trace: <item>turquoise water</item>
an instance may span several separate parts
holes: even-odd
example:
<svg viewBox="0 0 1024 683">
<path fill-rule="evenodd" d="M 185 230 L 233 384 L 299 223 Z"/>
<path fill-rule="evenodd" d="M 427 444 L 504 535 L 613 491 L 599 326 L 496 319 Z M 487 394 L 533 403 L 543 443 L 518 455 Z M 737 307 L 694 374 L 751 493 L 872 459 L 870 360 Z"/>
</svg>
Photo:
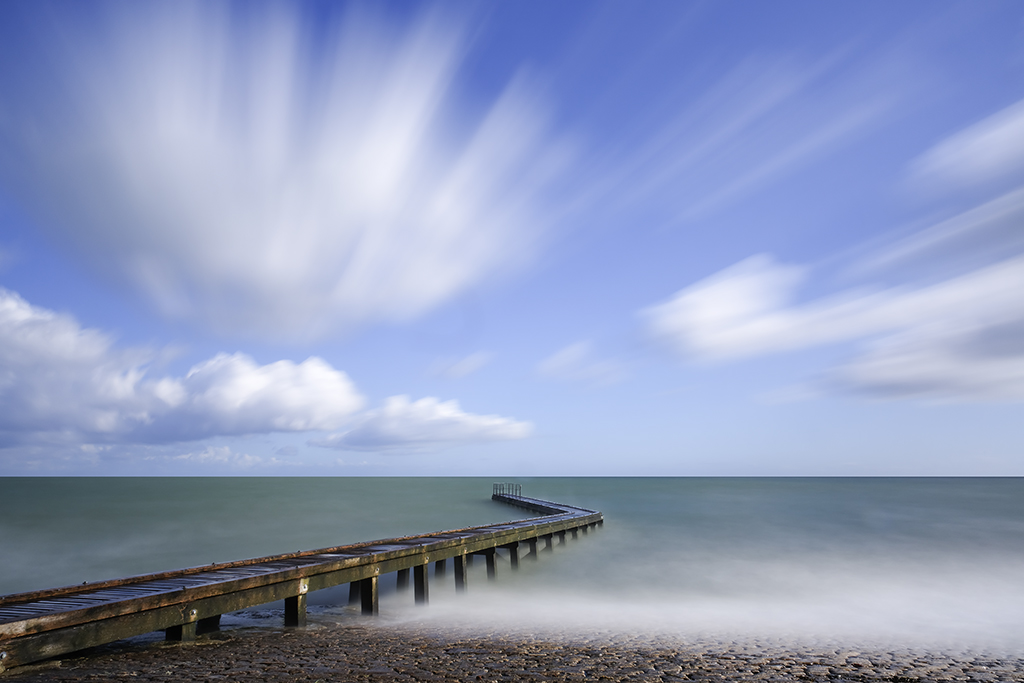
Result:
<svg viewBox="0 0 1024 683">
<path fill-rule="evenodd" d="M 429 610 L 416 610 L 394 595 L 381 609 L 397 618 L 436 619 L 506 628 L 601 630 L 607 632 L 730 633 L 828 638 L 832 637 L 1014 646 L 1024 618 L 1024 479 L 545 478 L 516 480 L 528 495 L 603 511 L 605 527 L 512 574 L 499 566 L 499 581 L 489 585 L 479 577 L 466 599 L 458 600 L 449 586 L 437 580 Z M 518 518 L 521 512 L 489 500 L 491 480 L 474 478 L 0 478 L 0 594 Z"/>
</svg>

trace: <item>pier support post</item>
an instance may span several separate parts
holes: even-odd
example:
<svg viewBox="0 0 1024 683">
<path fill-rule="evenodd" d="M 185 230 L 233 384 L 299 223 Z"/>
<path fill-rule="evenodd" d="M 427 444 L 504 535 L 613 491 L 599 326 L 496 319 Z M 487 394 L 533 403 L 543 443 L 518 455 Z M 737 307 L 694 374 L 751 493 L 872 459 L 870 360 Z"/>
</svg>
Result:
<svg viewBox="0 0 1024 683">
<path fill-rule="evenodd" d="M 493 581 L 496 577 L 496 550 L 492 548 L 485 551 L 486 568 L 487 572 L 487 578 Z"/>
<path fill-rule="evenodd" d="M 361 614 L 368 616 L 377 616 L 379 611 L 378 588 L 378 576 L 373 576 L 359 581 L 359 591 L 361 606 Z"/>
<path fill-rule="evenodd" d="M 196 630 L 197 634 L 215 632 L 220 630 L 220 625 L 221 615 L 215 615 L 198 620 Z"/>
<path fill-rule="evenodd" d="M 360 581 L 354 581 L 349 584 L 349 594 L 348 605 L 353 606 L 361 603 L 361 588 Z"/>
<path fill-rule="evenodd" d="M 428 564 L 413 567 L 415 602 L 417 604 L 427 604 L 429 600 L 428 572 L 427 574 Z"/>
<path fill-rule="evenodd" d="M 547 534 L 542 537 L 545 543 L 544 550 L 549 551 L 553 551 L 553 534 Z"/>
<path fill-rule="evenodd" d="M 196 635 L 197 623 L 194 621 L 182 625 L 174 626 L 165 629 L 165 640 L 169 641 L 186 642 L 195 640 Z"/>
<path fill-rule="evenodd" d="M 446 559 L 443 559 L 435 561 L 434 566 L 434 574 L 435 578 L 439 578 L 444 576 L 446 572 Z"/>
<path fill-rule="evenodd" d="M 401 569 L 396 572 L 396 587 L 398 591 L 404 591 L 408 589 L 409 585 L 409 579 L 410 571 L 407 567 L 406 569 Z"/>
<path fill-rule="evenodd" d="M 509 552 L 510 565 L 513 570 L 518 569 L 519 564 L 518 541 L 504 546 Z"/>
<path fill-rule="evenodd" d="M 564 530 L 556 533 L 559 539 L 559 544 L 564 546 L 566 543 L 566 533 Z"/>
<path fill-rule="evenodd" d="M 463 554 L 454 557 L 455 588 L 457 592 L 465 592 L 467 585 L 467 555 Z"/>
<path fill-rule="evenodd" d="M 530 550 L 529 555 L 529 559 L 536 561 L 538 553 L 537 544 L 537 538 L 532 538 L 527 540 L 528 545 Z"/>
<path fill-rule="evenodd" d="M 578 528 L 574 528 L 572 529 L 571 530 L 571 536 L 574 541 L 578 538 Z"/>
<path fill-rule="evenodd" d="M 307 601 L 305 593 L 299 595 L 285 598 L 285 606 L 284 625 L 287 627 L 302 627 L 306 625 Z"/>
</svg>

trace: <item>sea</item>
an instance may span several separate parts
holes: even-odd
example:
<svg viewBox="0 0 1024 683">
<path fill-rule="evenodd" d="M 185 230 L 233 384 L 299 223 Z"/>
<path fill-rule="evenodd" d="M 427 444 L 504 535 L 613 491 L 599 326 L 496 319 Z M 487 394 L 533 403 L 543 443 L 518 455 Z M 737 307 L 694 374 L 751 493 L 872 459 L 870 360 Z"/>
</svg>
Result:
<svg viewBox="0 0 1024 683">
<path fill-rule="evenodd" d="M 451 572 L 432 580 L 429 607 L 413 605 L 412 595 L 394 590 L 393 576 L 382 579 L 381 618 L 484 629 L 611 637 L 758 638 L 1024 652 L 1024 479 L 1014 478 L 458 478 L 173 478 L 0 478 L 0 595 L 206 564 L 518 519 L 530 514 L 489 499 L 494 481 L 521 484 L 524 495 L 601 511 L 606 519 L 602 528 L 556 547 L 512 571 L 507 561 L 499 562 L 496 580 L 487 581 L 482 561 L 475 563 L 466 594 L 455 594 Z M 364 619 L 348 606 L 345 586 L 310 594 L 311 620 L 320 612 L 342 622 Z M 254 616 L 275 616 L 280 604 L 224 621 L 251 628 Z"/>
</svg>

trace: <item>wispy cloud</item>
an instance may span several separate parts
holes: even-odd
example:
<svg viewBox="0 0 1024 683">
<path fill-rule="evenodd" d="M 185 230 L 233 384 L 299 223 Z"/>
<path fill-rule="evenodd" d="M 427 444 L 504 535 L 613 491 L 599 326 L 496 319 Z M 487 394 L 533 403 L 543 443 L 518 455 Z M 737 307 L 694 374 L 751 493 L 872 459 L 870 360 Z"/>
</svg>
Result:
<svg viewBox="0 0 1024 683">
<path fill-rule="evenodd" d="M 720 361 L 850 342 L 860 343 L 859 354 L 845 365 L 826 371 L 823 386 L 896 397 L 921 397 L 943 400 L 1024 400 L 1024 238 L 1020 226 L 1024 216 L 1024 192 L 1016 175 L 1024 166 L 1024 104 L 1018 103 L 936 144 L 912 165 L 909 174 L 936 187 L 975 183 L 997 188 L 1000 182 L 1018 183 L 1014 190 L 875 250 L 847 266 L 847 272 L 863 279 L 885 275 L 901 284 L 884 286 L 867 281 L 863 287 L 797 303 L 797 293 L 811 269 L 778 263 L 768 255 L 755 256 L 679 291 L 671 299 L 641 311 L 649 333 L 683 357 L 708 361 Z"/>
<path fill-rule="evenodd" d="M 915 161 L 912 168 L 913 174 L 919 182 L 948 186 L 972 186 L 989 183 L 1024 170 L 1024 99 L 949 137 L 933 147 Z"/>
<path fill-rule="evenodd" d="M 797 304 L 797 293 L 810 269 L 778 263 L 767 255 L 756 256 L 679 291 L 671 299 L 641 312 L 650 333 L 683 357 L 719 361 L 804 349 L 827 344 L 862 342 L 860 354 L 843 366 L 827 371 L 825 385 L 888 396 L 913 396 L 944 400 L 1024 400 L 1024 244 L 1019 227 L 1024 215 L 1024 190 L 1019 189 L 892 243 L 850 265 L 849 272 L 865 276 L 899 273 L 900 286 L 868 286 Z M 1006 121 L 969 129 L 936 146 L 935 150 L 956 150 L 965 155 L 973 143 L 989 142 L 979 131 L 1002 130 Z M 1016 166 L 1001 156 L 997 165 L 1009 174 Z M 935 152 L 935 159 L 949 156 Z"/>
<path fill-rule="evenodd" d="M 142 349 L 117 349 L 112 338 L 98 330 L 81 327 L 72 317 L 33 306 L 14 293 L 0 289 L 0 443 L 153 443 L 185 441 L 220 435 L 336 429 L 362 407 L 363 399 L 347 376 L 315 356 L 300 363 L 283 360 L 261 366 L 245 354 L 220 354 L 191 368 L 186 375 L 178 377 L 154 377 L 148 368 L 155 355 Z"/>
<path fill-rule="evenodd" d="M 883 74 L 894 65 L 869 64 L 851 74 L 845 53 L 838 50 L 828 58 L 804 62 L 797 58 L 750 58 L 737 63 L 704 91 L 683 99 L 675 115 L 668 116 L 637 139 L 609 167 L 599 191 L 624 204 L 657 202 L 667 204 L 675 219 L 693 219 L 716 210 L 852 143 L 891 114 L 901 94 Z"/>
<path fill-rule="evenodd" d="M 1024 283 L 1024 258 L 1013 259 L 957 278 L 917 289 L 893 288 L 864 293 L 853 291 L 799 305 L 791 304 L 803 275 L 802 269 L 778 264 L 767 256 L 754 257 L 677 293 L 670 301 L 644 310 L 652 331 L 684 354 L 712 360 L 743 357 L 806 348 L 915 327 L 941 325 L 956 327 L 1002 323 L 1024 313 L 1024 304 L 1018 295 Z"/>
<path fill-rule="evenodd" d="M 430 396 L 413 402 L 406 396 L 395 396 L 388 399 L 382 407 L 365 413 L 357 418 L 350 430 L 311 441 L 311 445 L 344 450 L 371 451 L 384 451 L 397 450 L 406 451 L 427 450 L 467 443 L 521 439 L 530 435 L 533 426 L 529 423 L 495 415 L 476 415 L 463 412 L 456 401 L 441 401 Z"/>
<path fill-rule="evenodd" d="M 602 359 L 595 357 L 591 341 L 581 341 L 566 346 L 540 362 L 537 366 L 537 372 L 544 377 L 569 381 L 581 382 L 594 386 L 605 386 L 618 383 L 628 378 L 628 373 L 621 363 L 612 359 Z"/>
<path fill-rule="evenodd" d="M 381 320 L 403 320 L 419 315 L 478 282 L 522 264 L 547 226 L 548 186 L 565 161 L 565 148 L 547 127 L 543 105 L 526 78 L 514 78 L 493 102 L 466 106 L 456 79 L 465 44 L 450 18 L 426 13 L 408 29 L 397 29 L 367 12 L 353 12 L 316 33 L 292 6 L 276 5 L 248 12 L 244 23 L 224 5 L 203 3 L 117 5 L 88 31 L 65 27 L 69 45 L 40 44 L 41 59 L 24 59 L 22 71 L 10 64 L 0 84 L 0 178 L 54 236 L 72 246 L 98 270 L 140 288 L 165 315 L 196 321 L 222 332 L 305 338 Z M 62 51 L 67 51 L 40 72 L 27 71 Z"/>
<path fill-rule="evenodd" d="M 651 332 L 685 357 L 718 361 L 874 338 L 866 355 L 834 373 L 833 380 L 850 386 L 893 395 L 899 394 L 951 398 L 1024 399 L 1024 273 L 1024 257 L 1017 257 L 935 284 L 920 287 L 882 289 L 868 293 L 849 292 L 799 305 L 792 303 L 803 270 L 778 264 L 765 256 L 753 258 L 683 290 L 667 302 L 643 311 Z"/>
<path fill-rule="evenodd" d="M 1019 311 L 1010 321 L 1002 323 L 968 325 L 958 330 L 955 320 L 944 321 L 940 329 L 915 328 L 885 337 L 869 345 L 864 354 L 829 374 L 826 381 L 835 388 L 846 389 L 887 397 L 917 397 L 938 400 L 1024 401 L 1024 313 Z"/>
<path fill-rule="evenodd" d="M 481 369 L 493 359 L 493 353 L 483 351 L 479 351 L 461 358 L 450 358 L 437 361 L 430 367 L 430 374 L 451 379 L 459 379 L 474 373 Z"/>
<path fill-rule="evenodd" d="M 884 275 L 888 277 L 937 277 L 965 272 L 994 263 L 1010 255 L 1024 252 L 1024 188 L 1020 188 L 888 244 L 857 259 L 848 269 L 851 276 L 862 277 Z"/>
</svg>

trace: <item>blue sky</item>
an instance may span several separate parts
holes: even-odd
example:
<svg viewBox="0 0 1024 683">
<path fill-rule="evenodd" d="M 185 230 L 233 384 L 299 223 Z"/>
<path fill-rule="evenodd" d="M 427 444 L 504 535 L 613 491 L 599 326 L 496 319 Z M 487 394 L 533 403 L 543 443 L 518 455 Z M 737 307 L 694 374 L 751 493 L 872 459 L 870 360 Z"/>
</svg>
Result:
<svg viewBox="0 0 1024 683">
<path fill-rule="evenodd" d="M 3 3 L 0 22 L 0 474 L 577 475 L 1024 475 L 1024 8 L 1018 2 L 928 2 L 360 3 Z"/>
</svg>

